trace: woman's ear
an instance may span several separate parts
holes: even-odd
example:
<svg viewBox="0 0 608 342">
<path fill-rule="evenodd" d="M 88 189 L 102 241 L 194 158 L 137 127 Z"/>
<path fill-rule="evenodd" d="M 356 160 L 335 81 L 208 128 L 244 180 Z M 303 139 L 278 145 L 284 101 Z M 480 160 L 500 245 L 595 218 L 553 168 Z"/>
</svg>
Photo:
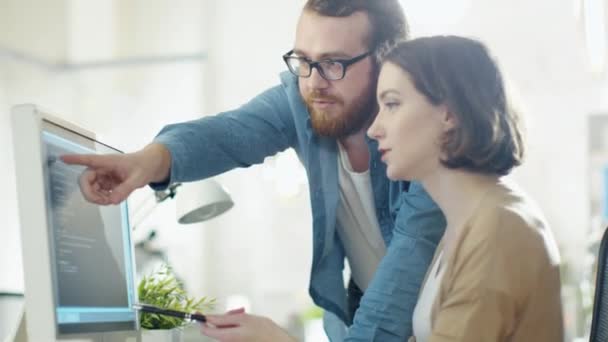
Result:
<svg viewBox="0 0 608 342">
<path fill-rule="evenodd" d="M 442 112 L 443 114 L 442 119 L 442 123 L 444 132 L 447 132 L 452 130 L 456 128 L 458 124 L 458 118 L 446 105 L 442 105 Z"/>
</svg>

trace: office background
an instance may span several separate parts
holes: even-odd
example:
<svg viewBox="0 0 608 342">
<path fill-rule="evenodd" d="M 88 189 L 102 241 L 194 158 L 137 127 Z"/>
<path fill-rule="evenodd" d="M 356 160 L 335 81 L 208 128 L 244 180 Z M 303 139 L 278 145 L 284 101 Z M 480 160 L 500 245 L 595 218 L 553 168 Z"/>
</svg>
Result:
<svg viewBox="0 0 608 342">
<path fill-rule="evenodd" d="M 258 93 L 278 82 L 278 74 L 285 69 L 280 55 L 292 48 L 295 26 L 303 0 L 129 0 L 0 0 L 0 218 L 3 224 L 0 252 L 0 291 L 21 292 L 23 288 L 9 112 L 11 105 L 25 102 L 36 103 L 66 119 L 97 132 L 99 139 L 128 152 L 143 147 L 165 123 L 192 119 L 239 106 Z M 513 174 L 542 207 L 557 236 L 564 264 L 564 304 L 569 339 L 586 334 L 591 297 L 595 241 L 606 223 L 602 213 L 605 182 L 598 172 L 608 163 L 608 128 L 608 92 L 607 51 L 608 2 L 604 0 L 425 0 L 402 0 L 414 36 L 441 34 L 458 34 L 479 38 L 487 44 L 500 63 L 518 103 L 526 115 L 529 146 L 527 161 Z M 214 220 L 185 227 L 175 223 L 175 201 L 162 202 L 135 230 L 135 239 L 142 239 L 152 230 L 158 232 L 153 245 L 166 251 L 170 261 L 193 295 L 218 297 L 221 305 L 245 303 L 256 313 L 267 315 L 286 325 L 290 317 L 311 307 L 307 292 L 311 254 L 310 209 L 305 176 L 293 152 L 287 151 L 271 158 L 263 165 L 233 171 L 216 178 L 230 190 L 236 207 Z M 131 208 L 137 208 L 152 192 L 146 189 L 137 192 L 130 201 Z"/>
</svg>

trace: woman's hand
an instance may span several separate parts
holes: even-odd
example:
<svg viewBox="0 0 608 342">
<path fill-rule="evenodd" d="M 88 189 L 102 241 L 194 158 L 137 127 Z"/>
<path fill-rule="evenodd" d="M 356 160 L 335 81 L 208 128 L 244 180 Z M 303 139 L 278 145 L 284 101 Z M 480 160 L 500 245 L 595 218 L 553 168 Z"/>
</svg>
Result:
<svg viewBox="0 0 608 342">
<path fill-rule="evenodd" d="M 209 337 L 216 339 L 221 342 L 235 342 L 246 341 L 255 342 L 259 341 L 268 342 L 292 342 L 296 341 L 293 337 L 289 336 L 285 331 L 268 318 L 254 315 L 246 314 L 243 308 L 229 311 L 229 312 L 223 315 L 206 315 L 207 321 L 201 328 L 201 333 Z"/>
</svg>

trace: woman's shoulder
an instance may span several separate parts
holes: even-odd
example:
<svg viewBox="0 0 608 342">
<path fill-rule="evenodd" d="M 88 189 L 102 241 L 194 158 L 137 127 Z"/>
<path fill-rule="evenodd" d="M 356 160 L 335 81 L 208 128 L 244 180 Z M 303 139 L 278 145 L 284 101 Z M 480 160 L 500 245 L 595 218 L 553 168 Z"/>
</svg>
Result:
<svg viewBox="0 0 608 342">
<path fill-rule="evenodd" d="M 488 234 L 499 234 L 502 230 L 508 228 L 522 231 L 513 233 L 530 234 L 539 229 L 548 229 L 548 225 L 541 211 L 536 203 L 516 184 L 510 180 L 501 179 L 500 181 L 492 185 L 480 202 L 478 207 L 469 220 L 469 224 L 483 230 Z"/>
<path fill-rule="evenodd" d="M 507 178 L 501 180 L 488 191 L 477 210 L 469 221 L 470 227 L 470 232 L 492 243 L 496 253 L 505 252 L 510 255 L 516 254 L 542 254 L 555 261 L 559 260 L 559 255 L 554 237 L 550 227 L 537 203 L 516 184 L 511 180 Z"/>
</svg>

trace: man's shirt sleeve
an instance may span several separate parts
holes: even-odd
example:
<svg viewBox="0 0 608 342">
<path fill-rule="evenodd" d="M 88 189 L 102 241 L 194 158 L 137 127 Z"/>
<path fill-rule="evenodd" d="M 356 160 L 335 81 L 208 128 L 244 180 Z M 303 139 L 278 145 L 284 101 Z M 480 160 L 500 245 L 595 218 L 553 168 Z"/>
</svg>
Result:
<svg viewBox="0 0 608 342">
<path fill-rule="evenodd" d="M 161 188 L 173 182 L 193 181 L 213 176 L 237 167 L 246 167 L 263 162 L 264 158 L 293 146 L 297 142 L 293 119 L 284 86 L 277 86 L 262 93 L 238 109 L 186 122 L 165 126 L 153 141 L 164 145 L 169 149 L 172 159 L 170 177 L 165 183 L 152 185 L 156 188 Z"/>
<path fill-rule="evenodd" d="M 373 279 L 363 296 L 359 307 L 355 314 L 353 323 L 348 332 L 347 341 L 405 341 L 412 333 L 412 318 L 421 285 L 438 243 L 442 236 L 445 228 L 445 218 L 439 209 L 419 183 L 412 182 L 408 191 L 401 194 L 401 204 L 396 217 L 392 240 L 389 245 L 385 256 L 380 263 Z"/>
</svg>

